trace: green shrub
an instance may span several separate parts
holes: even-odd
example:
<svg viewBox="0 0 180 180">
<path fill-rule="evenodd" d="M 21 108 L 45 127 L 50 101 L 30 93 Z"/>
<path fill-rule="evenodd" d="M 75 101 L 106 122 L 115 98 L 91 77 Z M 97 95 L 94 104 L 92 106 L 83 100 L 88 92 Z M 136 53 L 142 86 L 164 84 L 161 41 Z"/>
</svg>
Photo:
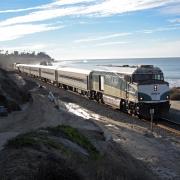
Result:
<svg viewBox="0 0 180 180">
<path fill-rule="evenodd" d="M 76 143 L 87 150 L 90 154 L 92 156 L 95 158 L 97 158 L 99 156 L 99 152 L 97 150 L 87 138 L 83 135 L 76 129 L 71 127 L 72 126 L 62 125 L 56 127 L 50 128 L 47 129 L 54 134 L 61 134 L 61 135 L 75 143 Z"/>
<path fill-rule="evenodd" d="M 38 143 L 37 139 L 33 138 L 36 136 L 32 133 L 25 133 L 27 134 L 22 134 L 17 136 L 17 137 L 14 138 L 9 140 L 6 145 L 7 147 L 20 148 L 24 147 L 37 145 Z"/>
</svg>

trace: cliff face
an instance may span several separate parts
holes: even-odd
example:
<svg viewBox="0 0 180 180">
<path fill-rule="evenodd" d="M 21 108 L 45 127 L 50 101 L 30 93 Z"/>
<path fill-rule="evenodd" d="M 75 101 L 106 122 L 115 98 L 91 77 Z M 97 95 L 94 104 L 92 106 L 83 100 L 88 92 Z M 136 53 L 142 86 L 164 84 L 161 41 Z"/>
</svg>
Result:
<svg viewBox="0 0 180 180">
<path fill-rule="evenodd" d="M 20 105 L 29 101 L 30 97 L 29 93 L 27 91 L 26 85 L 27 87 L 27 85 L 25 81 L 20 77 L 16 74 L 12 73 L 10 73 L 2 69 L 0 69 L 0 106 L 4 106 L 8 111 L 9 112 L 16 110 L 20 110 Z"/>
</svg>

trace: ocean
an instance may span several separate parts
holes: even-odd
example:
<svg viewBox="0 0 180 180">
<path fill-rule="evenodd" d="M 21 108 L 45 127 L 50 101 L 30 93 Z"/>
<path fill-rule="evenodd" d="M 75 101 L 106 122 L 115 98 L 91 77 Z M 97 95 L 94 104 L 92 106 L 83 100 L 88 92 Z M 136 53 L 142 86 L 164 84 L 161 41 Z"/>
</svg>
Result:
<svg viewBox="0 0 180 180">
<path fill-rule="evenodd" d="M 62 61 L 58 62 L 58 65 L 61 65 L 71 67 L 87 69 L 97 69 L 101 68 L 101 65 L 142 65 L 142 64 L 147 65 L 153 65 L 158 67 L 162 70 L 164 74 L 165 80 L 169 82 L 171 88 L 172 87 L 180 87 L 180 58 L 138 58 L 134 59 L 105 59 L 81 60 L 76 60 Z M 106 67 L 103 68 L 107 68 L 107 66 Z"/>
</svg>

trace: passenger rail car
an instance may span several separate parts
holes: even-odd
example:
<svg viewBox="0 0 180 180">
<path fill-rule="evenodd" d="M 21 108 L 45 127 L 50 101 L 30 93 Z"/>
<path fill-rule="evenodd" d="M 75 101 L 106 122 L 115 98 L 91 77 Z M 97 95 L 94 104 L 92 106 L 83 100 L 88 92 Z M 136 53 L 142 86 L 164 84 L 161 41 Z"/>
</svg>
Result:
<svg viewBox="0 0 180 180">
<path fill-rule="evenodd" d="M 71 68 L 58 68 L 57 71 L 57 78 L 56 80 L 61 87 L 62 83 L 65 87 L 65 88 L 69 88 L 74 91 L 82 93 L 87 95 L 89 91 L 89 75 L 91 71 L 90 70 L 86 70 Z"/>
<path fill-rule="evenodd" d="M 56 67 L 52 67 L 52 66 L 49 67 L 45 66 L 41 66 L 43 67 L 39 67 L 39 75 L 40 79 L 41 79 L 47 82 L 54 83 L 56 82 L 56 77 L 57 79 L 56 74 L 56 70 L 57 72 Z"/>
<path fill-rule="evenodd" d="M 90 98 L 109 105 L 122 110 L 131 114 L 138 115 L 139 117 L 143 117 L 150 118 L 150 109 L 155 109 L 155 117 L 161 116 L 162 114 L 166 114 L 169 110 L 170 106 L 169 101 L 169 85 L 164 79 L 163 72 L 157 67 L 151 65 L 131 66 L 127 66 L 108 67 L 108 70 L 86 70 L 66 67 L 62 68 L 58 68 L 51 66 L 44 66 L 26 65 L 20 64 L 15 66 L 19 71 L 52 83 L 60 87 L 74 91 L 86 95 Z"/>
</svg>

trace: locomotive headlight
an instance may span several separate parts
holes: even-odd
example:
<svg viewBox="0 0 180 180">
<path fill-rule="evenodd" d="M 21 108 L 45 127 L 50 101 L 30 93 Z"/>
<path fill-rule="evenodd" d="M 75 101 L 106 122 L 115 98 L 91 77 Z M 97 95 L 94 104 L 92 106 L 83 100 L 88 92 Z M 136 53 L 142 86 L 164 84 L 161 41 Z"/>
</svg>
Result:
<svg viewBox="0 0 180 180">
<path fill-rule="evenodd" d="M 157 85 L 154 85 L 154 91 L 157 91 L 158 87 Z"/>
<path fill-rule="evenodd" d="M 166 99 L 169 99 L 169 95 L 167 95 Z"/>
<path fill-rule="evenodd" d="M 140 100 L 143 100 L 143 97 L 140 97 Z"/>
</svg>

